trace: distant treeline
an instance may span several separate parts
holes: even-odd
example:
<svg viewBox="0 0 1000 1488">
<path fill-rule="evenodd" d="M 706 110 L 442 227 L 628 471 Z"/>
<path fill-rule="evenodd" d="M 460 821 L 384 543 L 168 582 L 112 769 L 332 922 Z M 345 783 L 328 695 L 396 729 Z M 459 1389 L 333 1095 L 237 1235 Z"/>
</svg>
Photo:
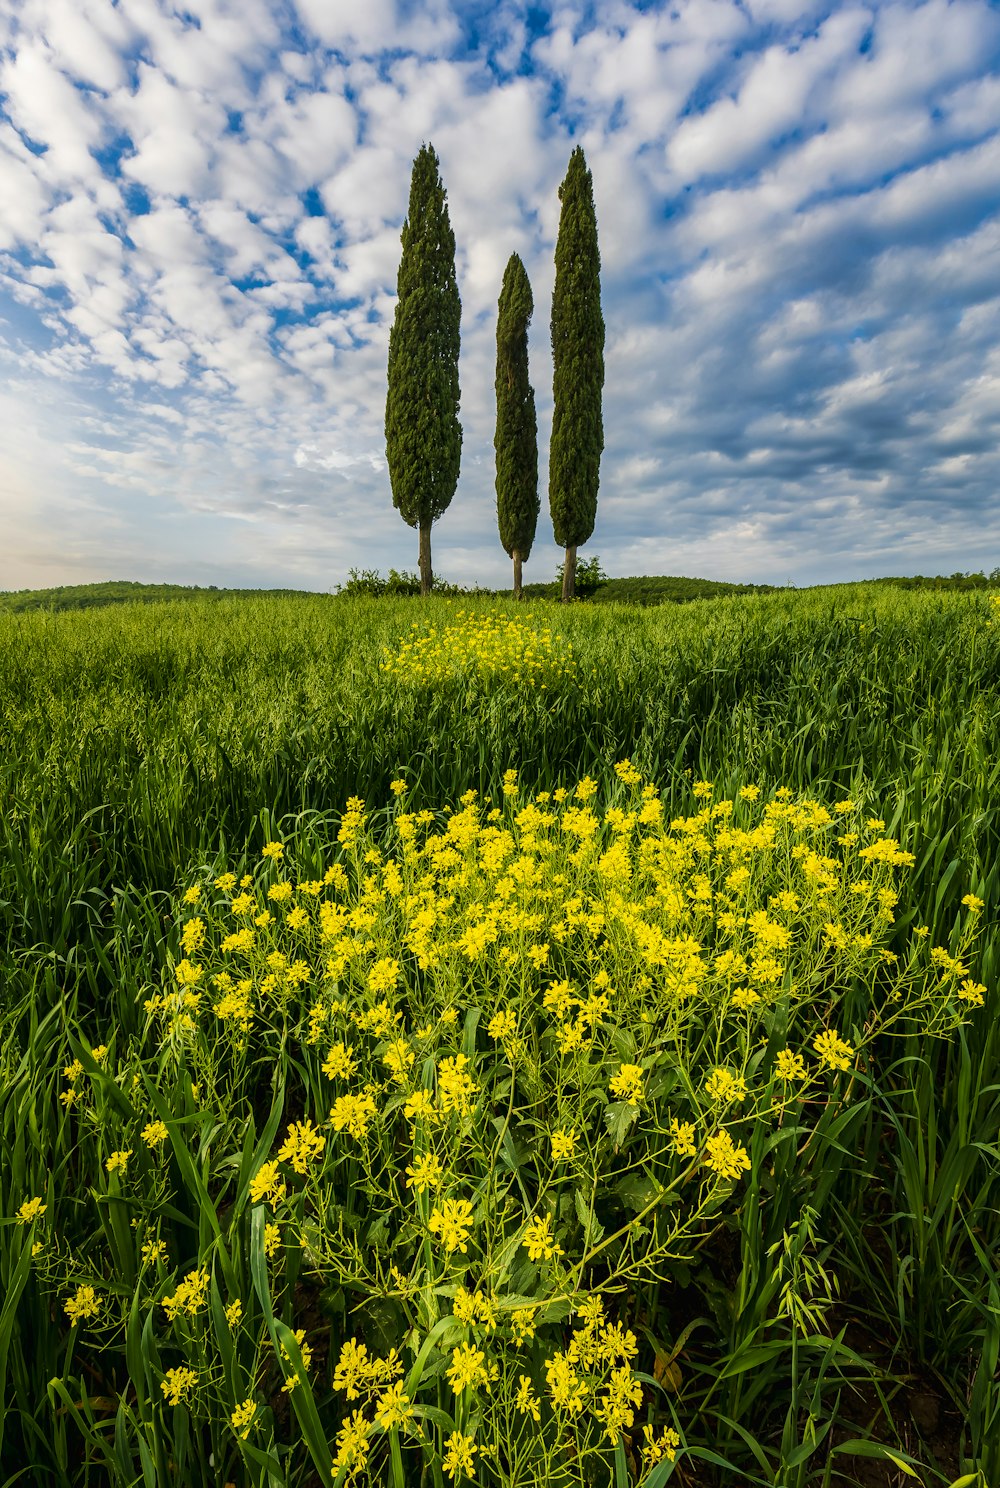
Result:
<svg viewBox="0 0 1000 1488">
<path fill-rule="evenodd" d="M 916 589 L 965 590 L 1000 586 L 1000 567 L 992 570 L 989 575 L 982 572 L 957 572 L 949 576 L 933 576 L 889 577 L 870 581 L 908 590 Z"/>
<path fill-rule="evenodd" d="M 42 610 L 60 611 L 91 608 L 123 603 L 151 603 L 190 598 L 215 599 L 240 596 L 291 595 L 303 592 L 291 589 L 256 590 L 193 586 L 174 584 L 149 584 L 127 581 L 106 581 L 100 583 L 35 590 L 0 592 L 0 610 L 11 612 Z"/>
</svg>

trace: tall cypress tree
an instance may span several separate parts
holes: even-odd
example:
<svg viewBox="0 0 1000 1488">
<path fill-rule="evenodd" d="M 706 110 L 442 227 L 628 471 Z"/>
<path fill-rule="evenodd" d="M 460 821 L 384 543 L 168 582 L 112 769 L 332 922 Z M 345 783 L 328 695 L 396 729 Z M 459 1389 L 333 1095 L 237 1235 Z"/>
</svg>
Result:
<svg viewBox="0 0 1000 1488">
<path fill-rule="evenodd" d="M 554 404 L 549 463 L 549 502 L 556 542 L 565 548 L 562 600 L 574 598 L 577 547 L 589 539 L 595 526 L 600 460 L 604 445 L 602 413 L 605 329 L 600 300 L 600 261 L 592 180 L 581 146 L 574 149 L 559 194 L 562 203 L 555 258 L 556 269 L 551 322 Z"/>
<path fill-rule="evenodd" d="M 461 306 L 455 268 L 455 245 L 436 153 L 431 145 L 423 145 L 413 164 L 407 217 L 401 232 L 402 253 L 397 278 L 397 301 L 389 342 L 385 437 L 393 503 L 407 524 L 419 528 L 419 565 L 422 596 L 432 588 L 431 527 L 452 501 L 459 473 L 462 436 L 458 415 L 460 397 L 458 372 Z"/>
<path fill-rule="evenodd" d="M 498 307 L 496 379 L 497 416 L 495 438 L 498 530 L 503 548 L 514 562 L 514 599 L 522 599 L 522 564 L 530 555 L 540 506 L 537 477 L 537 433 L 534 394 L 529 379 L 527 333 L 533 311 L 532 293 L 525 267 L 517 254 L 512 254 L 506 267 Z"/>
</svg>

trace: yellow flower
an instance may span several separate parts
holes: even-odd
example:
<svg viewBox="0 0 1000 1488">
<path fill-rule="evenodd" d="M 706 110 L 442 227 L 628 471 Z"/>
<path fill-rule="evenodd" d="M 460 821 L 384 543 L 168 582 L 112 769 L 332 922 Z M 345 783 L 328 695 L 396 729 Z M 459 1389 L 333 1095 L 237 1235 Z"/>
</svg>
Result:
<svg viewBox="0 0 1000 1488">
<path fill-rule="evenodd" d="M 198 885 L 193 885 L 186 889 L 183 896 L 183 903 L 190 905 L 197 903 L 201 895 L 201 887 Z"/>
<path fill-rule="evenodd" d="M 151 1150 L 164 1142 L 168 1136 L 168 1130 L 163 1120 L 156 1120 L 146 1125 L 142 1132 L 142 1139 Z"/>
<path fill-rule="evenodd" d="M 468 1250 L 468 1241 L 472 1226 L 472 1204 L 467 1200 L 445 1199 L 441 1207 L 434 1206 L 428 1224 L 430 1233 L 439 1237 L 449 1254 L 457 1250 L 465 1254 Z"/>
<path fill-rule="evenodd" d="M 967 978 L 961 984 L 956 993 L 958 999 L 974 1007 L 983 1007 L 986 990 L 986 985 L 977 983 Z"/>
<path fill-rule="evenodd" d="M 362 1412 L 358 1410 L 343 1422 L 337 1436 L 337 1448 L 333 1465 L 335 1478 L 341 1470 L 347 1469 L 349 1473 L 348 1482 L 355 1482 L 355 1475 L 363 1471 L 366 1464 L 369 1449 L 368 1438 L 369 1426 Z"/>
<path fill-rule="evenodd" d="M 714 787 L 711 783 L 703 780 L 699 780 L 692 783 L 692 793 L 696 799 L 709 799 L 713 792 Z"/>
<path fill-rule="evenodd" d="M 469 1072 L 469 1060 L 464 1054 L 459 1054 L 453 1058 L 442 1059 L 438 1068 L 438 1085 L 441 1108 L 446 1112 L 454 1111 L 460 1115 L 466 1115 L 470 1111 L 472 1098 L 477 1092 L 477 1087 Z"/>
<path fill-rule="evenodd" d="M 263 1202 L 269 1203 L 273 1211 L 286 1195 L 286 1186 L 280 1175 L 278 1161 L 271 1161 L 262 1165 L 251 1182 L 249 1193 L 251 1203 L 256 1204 Z"/>
<path fill-rule="evenodd" d="M 264 1230 L 263 1247 L 266 1259 L 273 1259 L 280 1245 L 280 1229 L 277 1224 L 265 1223 Z"/>
<path fill-rule="evenodd" d="M 534 1392 L 532 1381 L 529 1375 L 521 1374 L 519 1378 L 519 1386 L 515 1396 L 515 1409 L 524 1414 L 528 1415 L 537 1423 L 541 1421 L 540 1402 Z"/>
<path fill-rule="evenodd" d="M 514 1309 L 511 1314 L 511 1324 L 514 1334 L 514 1342 L 520 1347 L 525 1341 L 534 1338 L 536 1328 L 535 1309 L 528 1307 Z"/>
<path fill-rule="evenodd" d="M 187 958 L 183 958 L 175 967 L 174 973 L 177 984 L 184 989 L 190 987 L 198 982 L 202 975 L 203 968 L 190 962 Z"/>
<path fill-rule="evenodd" d="M 184 1281 L 179 1284 L 174 1295 L 163 1299 L 162 1305 L 168 1317 L 172 1322 L 181 1312 L 193 1317 L 204 1306 L 209 1283 L 209 1274 L 207 1268 L 201 1268 L 188 1273 Z"/>
<path fill-rule="evenodd" d="M 227 1323 L 230 1328 L 235 1328 L 241 1322 L 243 1315 L 242 1303 L 240 1299 L 236 1299 L 226 1307 L 225 1314 Z"/>
<path fill-rule="evenodd" d="M 613 768 L 616 775 L 624 784 L 632 786 L 641 784 L 642 778 L 641 772 L 633 766 L 630 759 L 626 758 L 615 763 Z"/>
<path fill-rule="evenodd" d="M 447 1377 L 455 1395 L 459 1395 L 468 1387 L 474 1388 L 477 1384 L 488 1382 L 488 1375 L 484 1366 L 485 1360 L 485 1353 L 467 1342 L 453 1349 L 452 1361 L 447 1370 Z"/>
<path fill-rule="evenodd" d="M 375 1421 L 386 1431 L 396 1428 L 413 1417 L 413 1407 L 401 1381 L 396 1381 L 378 1398 L 375 1408 Z"/>
<path fill-rule="evenodd" d="M 64 1304 L 64 1310 L 74 1325 L 82 1319 L 96 1317 L 100 1310 L 103 1301 L 91 1285 L 82 1284 L 77 1287 L 76 1295 Z"/>
<path fill-rule="evenodd" d="M 295 1173 L 305 1176 L 309 1163 L 322 1156 L 327 1141 L 319 1131 L 313 1128 L 311 1119 L 307 1118 L 302 1122 L 296 1122 L 289 1125 L 286 1139 L 277 1155 L 279 1160 L 289 1163 Z"/>
<path fill-rule="evenodd" d="M 303 1370 L 308 1371 L 312 1361 L 312 1348 L 306 1341 L 305 1329 L 298 1329 L 293 1335 L 298 1346 L 302 1362 Z M 282 1393 L 290 1393 L 297 1386 L 299 1379 L 298 1371 L 294 1371 L 288 1378 L 282 1387 Z M 286 1364 L 292 1365 L 291 1356 L 284 1345 L 281 1345 L 281 1356 Z"/>
<path fill-rule="evenodd" d="M 330 1112 L 329 1120 L 337 1132 L 346 1131 L 357 1140 L 362 1141 L 366 1136 L 370 1120 L 375 1117 L 377 1110 L 374 1100 L 368 1095 L 355 1096 L 345 1095 L 337 1098 Z"/>
<path fill-rule="evenodd" d="M 644 1431 L 643 1460 L 647 1470 L 663 1459 L 674 1462 L 681 1438 L 673 1428 L 666 1428 L 660 1437 L 656 1439 L 653 1427 L 646 1424 Z"/>
<path fill-rule="evenodd" d="M 984 909 L 984 901 L 970 892 L 962 898 L 961 902 L 963 906 L 968 908 L 973 913 L 978 914 Z"/>
<path fill-rule="evenodd" d="M 399 961 L 391 958 L 384 958 L 375 962 L 368 973 L 368 982 L 369 990 L 377 997 L 395 989 L 401 973 Z"/>
<path fill-rule="evenodd" d="M 257 1411 L 257 1405 L 249 1398 L 237 1406 L 231 1415 L 231 1424 L 238 1437 L 242 1440 L 247 1440 L 254 1423 Z"/>
<path fill-rule="evenodd" d="M 723 1130 L 707 1140 L 704 1162 L 709 1169 L 722 1179 L 736 1179 L 742 1171 L 749 1170 L 751 1166 L 749 1157 L 744 1147 L 739 1144 L 734 1144 L 728 1132 Z"/>
<path fill-rule="evenodd" d="M 747 1094 L 747 1088 L 743 1076 L 735 1077 L 724 1067 L 716 1067 L 705 1082 L 704 1090 L 711 1101 L 723 1104 L 744 1101 Z"/>
<path fill-rule="evenodd" d="M 553 1132 L 551 1138 L 552 1161 L 560 1161 L 568 1159 L 574 1155 L 577 1137 L 575 1128 L 564 1129 L 560 1128 Z"/>
<path fill-rule="evenodd" d="M 399 1084 L 406 1084 L 409 1070 L 415 1061 L 415 1056 L 409 1045 L 405 1039 L 399 1039 L 390 1044 L 383 1057 L 383 1063 L 389 1070 L 394 1081 Z"/>
<path fill-rule="evenodd" d="M 284 848 L 283 844 L 271 841 L 267 843 L 262 849 L 262 857 L 271 859 L 276 863 L 282 860 L 284 853 Z"/>
<path fill-rule="evenodd" d="M 113 1152 L 104 1165 L 109 1175 L 117 1173 L 125 1174 L 129 1158 L 133 1155 L 132 1149 Z"/>
<path fill-rule="evenodd" d="M 161 1383 L 161 1390 L 170 1405 L 177 1406 L 185 1399 L 195 1385 L 197 1378 L 195 1371 L 187 1367 L 183 1366 L 168 1370 L 164 1379 Z"/>
<path fill-rule="evenodd" d="M 572 1417 L 580 1416 L 586 1406 L 587 1386 L 580 1378 L 566 1354 L 558 1352 L 546 1361 L 546 1378 L 553 1405 L 557 1410 L 565 1411 Z"/>
<path fill-rule="evenodd" d="M 530 1220 L 524 1230 L 523 1243 L 529 1254 L 531 1261 L 543 1258 L 547 1260 L 564 1253 L 557 1244 L 552 1233 L 550 1215 Z"/>
<path fill-rule="evenodd" d="M 185 955 L 190 955 L 198 951 L 204 942 L 205 934 L 205 923 L 199 916 L 188 921 L 183 928 L 181 936 L 181 945 Z"/>
<path fill-rule="evenodd" d="M 143 1243 L 141 1250 L 141 1256 L 143 1261 L 150 1264 L 154 1264 L 161 1259 L 165 1259 L 167 1252 L 166 1243 L 161 1239 L 155 1239 Z"/>
<path fill-rule="evenodd" d="M 740 788 L 739 793 L 740 799 L 753 802 L 758 799 L 760 792 L 760 788 L 755 784 L 747 784 Z"/>
<path fill-rule="evenodd" d="M 821 1068 L 845 1071 L 849 1068 L 855 1052 L 851 1044 L 841 1039 L 834 1030 L 826 1030 L 813 1039 L 813 1047 L 821 1062 Z"/>
<path fill-rule="evenodd" d="M 465 1475 L 472 1477 L 474 1470 L 474 1455 L 477 1450 L 473 1438 L 454 1430 L 447 1439 L 447 1448 L 443 1463 L 444 1472 L 456 1483 Z"/>
<path fill-rule="evenodd" d="M 432 1188 L 436 1190 L 440 1183 L 443 1173 L 442 1164 L 436 1155 L 429 1153 L 415 1158 L 414 1164 L 405 1169 L 407 1176 L 406 1187 L 415 1189 L 419 1194 Z"/>
<path fill-rule="evenodd" d="M 83 1065 L 78 1059 L 74 1059 L 71 1063 L 65 1067 L 62 1072 L 64 1077 L 72 1083 L 83 1073 Z"/>
<path fill-rule="evenodd" d="M 390 790 L 394 796 L 399 797 L 406 792 L 408 788 L 406 780 L 401 779 L 395 779 L 388 784 Z"/>
<path fill-rule="evenodd" d="M 333 1378 L 333 1389 L 344 1390 L 349 1401 L 359 1398 L 360 1387 L 372 1377 L 375 1362 L 369 1358 L 366 1345 L 353 1338 L 343 1343 Z"/>
<path fill-rule="evenodd" d="M 516 1032 L 516 1018 L 512 1010 L 506 1009 L 494 1015 L 488 1025 L 489 1036 L 498 1042 L 509 1038 Z"/>
<path fill-rule="evenodd" d="M 635 1108 L 644 1099 L 643 1072 L 640 1066 L 624 1062 L 610 1083 L 610 1090 L 622 1101 Z"/>
<path fill-rule="evenodd" d="M 411 1122 L 417 1118 L 432 1120 L 435 1115 L 433 1093 L 420 1087 L 409 1095 L 404 1106 L 404 1117 Z"/>
<path fill-rule="evenodd" d="M 19 1223 L 30 1224 L 43 1216 L 48 1206 L 40 1198 L 36 1197 L 24 1202 L 17 1211 L 16 1218 Z"/>
<path fill-rule="evenodd" d="M 775 1072 L 778 1078 L 787 1082 L 805 1079 L 807 1072 L 803 1055 L 793 1052 L 789 1047 L 779 1051 L 776 1059 Z"/>
<path fill-rule="evenodd" d="M 352 1047 L 339 1042 L 331 1048 L 322 1067 L 323 1071 L 330 1079 L 339 1078 L 348 1078 L 355 1073 L 357 1067 L 353 1055 Z"/>
<path fill-rule="evenodd" d="M 694 1142 L 695 1132 L 695 1123 L 686 1122 L 682 1123 L 673 1117 L 669 1127 L 672 1151 L 677 1155 L 695 1157 L 697 1149 Z"/>
<path fill-rule="evenodd" d="M 604 1433 L 612 1443 L 619 1441 L 623 1430 L 633 1424 L 635 1408 L 642 1402 L 642 1385 L 632 1372 L 627 1365 L 612 1369 L 606 1392 L 596 1404 L 596 1414 L 604 1425 Z"/>
</svg>

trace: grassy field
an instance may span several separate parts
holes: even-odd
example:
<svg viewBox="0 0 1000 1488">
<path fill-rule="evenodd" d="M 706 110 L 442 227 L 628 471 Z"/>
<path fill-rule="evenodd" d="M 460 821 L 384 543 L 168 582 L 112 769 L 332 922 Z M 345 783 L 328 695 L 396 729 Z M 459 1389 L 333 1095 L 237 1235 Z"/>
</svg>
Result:
<svg viewBox="0 0 1000 1488">
<path fill-rule="evenodd" d="M 1000 1482 L 998 1207 L 1000 891 L 1000 614 L 991 596 L 870 586 L 712 598 L 676 607 L 224 596 L 61 613 L 0 613 L 3 811 L 0 892 L 4 946 L 0 1272 L 0 1484 L 435 1484 L 771 1484 Z"/>
</svg>

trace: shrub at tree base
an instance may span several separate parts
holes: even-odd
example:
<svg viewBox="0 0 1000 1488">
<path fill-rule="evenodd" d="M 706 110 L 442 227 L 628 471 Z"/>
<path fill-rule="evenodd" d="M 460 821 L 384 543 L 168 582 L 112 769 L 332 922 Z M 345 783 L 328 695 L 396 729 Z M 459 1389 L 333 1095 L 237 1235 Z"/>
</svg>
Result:
<svg viewBox="0 0 1000 1488">
<path fill-rule="evenodd" d="M 752 1222 L 764 1194 L 798 1214 L 843 1162 L 850 1114 L 877 1099 L 877 1049 L 888 1034 L 948 1035 L 983 998 L 967 967 L 978 901 L 951 951 L 914 932 L 905 957 L 886 950 L 900 876 L 913 858 L 849 799 L 831 803 L 746 786 L 732 800 L 695 781 L 690 815 L 667 822 L 660 792 L 624 759 L 605 794 L 591 778 L 528 799 L 509 770 L 497 802 L 467 792 L 453 809 L 406 811 L 406 781 L 393 782 L 393 803 L 371 814 L 360 800 L 296 845 L 268 841 L 252 873 L 202 872 L 182 894 L 171 962 L 145 997 L 146 1035 L 137 1047 L 118 1048 L 113 1026 L 66 1034 L 62 1082 L 37 1083 L 37 1120 L 58 1123 L 51 1152 L 22 1151 L 18 1277 L 50 1305 L 37 1313 L 64 1337 L 65 1374 L 52 1388 L 110 1483 L 133 1482 L 145 1463 L 165 1483 L 171 1458 L 180 1481 L 266 1481 L 312 1463 L 325 1482 L 533 1484 L 642 1483 L 658 1488 L 687 1453 L 684 1417 L 675 1410 L 677 1369 L 648 1290 L 683 1270 L 721 1221 Z M 813 1333 L 823 1328 L 824 1297 L 791 1290 Z"/>
</svg>

